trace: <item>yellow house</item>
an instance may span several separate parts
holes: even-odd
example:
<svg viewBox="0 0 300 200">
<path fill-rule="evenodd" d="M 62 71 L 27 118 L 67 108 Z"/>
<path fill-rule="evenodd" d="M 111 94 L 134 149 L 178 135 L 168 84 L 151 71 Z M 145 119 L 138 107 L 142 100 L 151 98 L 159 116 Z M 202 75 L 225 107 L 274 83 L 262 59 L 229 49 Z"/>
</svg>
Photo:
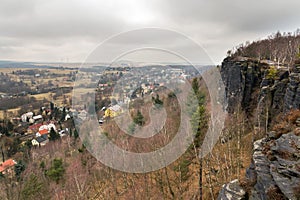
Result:
<svg viewBox="0 0 300 200">
<path fill-rule="evenodd" d="M 122 109 L 119 105 L 116 105 L 112 106 L 106 109 L 105 113 L 105 117 L 115 117 L 121 114 L 122 113 Z"/>
</svg>

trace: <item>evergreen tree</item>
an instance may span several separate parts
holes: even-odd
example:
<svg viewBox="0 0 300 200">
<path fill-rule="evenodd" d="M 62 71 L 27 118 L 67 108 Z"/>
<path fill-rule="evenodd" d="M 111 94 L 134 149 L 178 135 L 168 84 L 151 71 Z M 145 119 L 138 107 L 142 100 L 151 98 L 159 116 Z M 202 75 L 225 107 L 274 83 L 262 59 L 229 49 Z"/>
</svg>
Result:
<svg viewBox="0 0 300 200">
<path fill-rule="evenodd" d="M 204 136 L 204 134 L 203 130 L 205 130 L 207 125 L 207 119 L 206 110 L 204 105 L 199 105 L 201 106 L 198 106 L 196 111 L 193 114 L 191 118 L 191 122 L 192 128 L 194 135 L 194 140 L 196 147 L 200 147 L 201 144 Z"/>
<path fill-rule="evenodd" d="M 22 160 L 20 161 L 16 164 L 15 164 L 14 168 L 15 174 L 18 180 L 19 180 L 22 173 L 25 169 L 26 168 L 25 164 Z"/>
<path fill-rule="evenodd" d="M 62 179 L 65 172 L 65 168 L 64 168 L 62 159 L 54 159 L 50 168 L 47 172 L 46 175 L 50 177 L 49 178 L 53 180 L 57 183 Z"/>
<path fill-rule="evenodd" d="M 153 103 L 156 108 L 160 108 L 163 104 L 163 101 L 160 99 L 158 94 L 157 93 L 156 97 L 152 97 L 152 99 Z"/>
<path fill-rule="evenodd" d="M 192 92 L 189 96 L 187 102 L 187 108 L 189 116 L 190 114 L 191 120 L 192 130 L 194 135 L 194 139 L 193 144 L 194 142 L 195 147 L 200 148 L 202 144 L 204 135 L 204 131 L 206 130 L 207 126 L 207 117 L 205 105 L 205 95 L 199 89 L 199 83 L 197 78 L 194 78 L 192 82 Z M 198 179 L 199 187 L 199 198 L 203 200 L 203 161 L 201 157 L 199 159 L 199 168 L 198 172 L 199 180 Z M 197 157 L 198 159 L 198 154 Z"/>
<path fill-rule="evenodd" d="M 74 137 L 76 140 L 79 136 L 78 132 L 75 128 L 74 133 Z"/>
<path fill-rule="evenodd" d="M 53 111 L 54 109 L 54 103 L 52 102 L 50 102 L 50 110 Z"/>
<path fill-rule="evenodd" d="M 69 133 L 69 134 L 71 138 L 73 134 L 72 129 L 73 128 L 70 128 Z"/>
<path fill-rule="evenodd" d="M 136 117 L 135 115 L 133 122 L 134 120 L 134 123 L 140 126 L 144 125 L 145 122 L 144 117 L 140 111 L 138 109 L 137 113 Z"/>
<path fill-rule="evenodd" d="M 205 94 L 200 90 L 199 89 L 199 82 L 197 78 L 194 78 L 192 81 L 192 88 L 195 96 L 198 102 L 198 105 L 203 105 L 205 102 Z"/>
<path fill-rule="evenodd" d="M 55 131 L 53 127 L 52 127 L 50 131 L 50 138 L 48 138 L 52 141 L 56 140 L 60 138 L 59 134 Z"/>
</svg>

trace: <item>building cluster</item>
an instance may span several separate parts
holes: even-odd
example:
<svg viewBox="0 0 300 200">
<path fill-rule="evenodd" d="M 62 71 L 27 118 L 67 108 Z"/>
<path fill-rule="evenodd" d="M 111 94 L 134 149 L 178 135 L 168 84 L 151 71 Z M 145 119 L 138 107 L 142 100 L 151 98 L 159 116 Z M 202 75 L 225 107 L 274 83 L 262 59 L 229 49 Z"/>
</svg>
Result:
<svg viewBox="0 0 300 200">
<path fill-rule="evenodd" d="M 62 137 L 66 135 L 69 130 L 67 126 L 62 130 L 61 124 L 71 119 L 77 113 L 75 110 L 62 107 L 54 107 L 54 111 L 49 108 L 42 107 L 40 110 L 41 114 L 36 115 L 31 111 L 23 114 L 19 117 L 15 117 L 11 119 L 12 123 L 15 124 L 15 131 L 14 135 L 19 137 L 23 141 L 30 141 L 33 146 L 43 146 L 47 144 L 49 140 L 51 130 L 54 131 Z M 63 118 L 57 119 L 53 116 L 51 116 L 56 109 L 56 113 L 57 112 L 64 113 Z"/>
<path fill-rule="evenodd" d="M 100 80 L 98 86 L 99 90 L 102 91 L 109 87 L 113 87 L 113 91 L 110 97 L 116 99 L 120 103 L 129 103 L 131 100 L 151 94 L 156 91 L 161 87 L 166 87 L 171 84 L 176 85 L 183 83 L 191 77 L 185 70 L 177 68 L 148 67 L 146 68 L 132 68 L 130 72 L 125 73 L 120 77 L 116 83 L 111 85 L 107 84 L 103 84 L 100 76 Z"/>
<path fill-rule="evenodd" d="M 146 95 L 154 95 L 162 88 L 168 88 L 171 84 L 173 89 L 177 85 L 186 83 L 187 79 L 189 79 L 195 75 L 190 69 L 186 70 L 182 68 L 177 68 L 158 66 L 154 66 L 152 67 L 146 67 L 132 68 L 126 70 L 118 71 L 115 67 L 113 71 L 109 70 L 96 75 L 98 78 L 98 91 L 102 92 L 106 97 L 111 99 L 112 101 L 111 105 L 102 108 L 101 111 L 104 111 L 103 119 L 102 117 L 99 121 L 100 125 L 105 121 L 104 118 L 112 118 L 120 115 L 123 111 L 122 107 L 128 105 L 132 101 L 138 98 L 142 98 Z M 83 113 L 80 117 L 81 119 L 85 119 L 87 113 Z M 111 91 L 108 93 L 104 93 L 104 91 Z"/>
</svg>

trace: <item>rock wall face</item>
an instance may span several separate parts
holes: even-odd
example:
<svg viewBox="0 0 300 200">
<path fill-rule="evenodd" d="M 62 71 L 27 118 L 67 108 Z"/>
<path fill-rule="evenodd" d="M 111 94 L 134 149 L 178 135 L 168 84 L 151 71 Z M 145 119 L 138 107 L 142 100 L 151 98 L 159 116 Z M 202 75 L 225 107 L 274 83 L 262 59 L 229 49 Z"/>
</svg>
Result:
<svg viewBox="0 0 300 200">
<path fill-rule="evenodd" d="M 228 103 L 228 112 L 233 113 L 238 104 L 243 110 L 249 110 L 252 102 L 253 102 L 253 94 L 256 89 L 258 89 L 262 80 L 263 73 L 265 66 L 257 62 L 247 61 L 236 61 L 228 58 L 223 61 L 220 71 L 225 87 L 226 95 Z"/>
<path fill-rule="evenodd" d="M 281 112 L 287 112 L 293 109 L 300 109 L 300 66 L 294 68 L 291 72 L 286 68 L 275 68 L 275 73 L 271 72 L 270 65 L 247 59 L 236 59 L 226 58 L 223 62 L 220 71 L 224 83 L 228 105 L 228 112 L 232 114 L 239 108 L 246 112 L 250 116 L 255 116 L 255 123 L 260 123 L 257 127 L 261 128 L 261 124 L 271 120 Z M 298 128 L 287 134 L 282 134 L 274 132 L 269 132 L 266 137 L 254 143 L 252 162 L 246 173 L 246 179 L 248 183 L 251 183 L 250 187 L 250 191 L 245 191 L 236 180 L 224 185 L 220 191 L 218 199 L 249 199 L 253 200 L 268 199 L 290 199 L 295 200 L 300 199 L 300 117 L 297 121 Z"/>
<path fill-rule="evenodd" d="M 278 139 L 278 134 L 274 132 L 270 132 L 266 138 L 259 140 L 254 143 L 254 147 L 252 161 L 253 159 L 251 166 L 247 169 L 246 176 L 246 180 L 250 183 L 252 183 L 250 191 L 246 194 L 245 190 L 240 186 L 237 180 L 224 185 L 223 186 L 219 194 L 218 199 L 220 200 L 233 199 L 231 200 L 240 199 L 260 200 L 275 199 L 283 199 L 296 200 L 300 198 L 300 135 L 293 132 L 281 135 Z"/>
<path fill-rule="evenodd" d="M 262 110 L 262 108 L 268 108 L 270 119 L 274 116 L 281 112 L 286 112 L 292 109 L 300 109 L 300 67 L 296 67 L 294 71 L 290 74 L 287 68 L 276 69 L 276 76 L 270 78 L 269 71 L 270 65 L 255 60 L 247 59 L 241 59 L 239 60 L 230 58 L 226 58 L 223 62 L 220 71 L 225 87 L 226 95 L 228 103 L 228 113 L 234 113 L 238 107 L 251 115 L 258 115 L 252 112 L 258 112 L 262 116 L 266 114 Z"/>
<path fill-rule="evenodd" d="M 289 81 L 285 96 L 284 101 L 284 107 L 285 111 L 292 109 L 298 109 L 300 106 L 300 71 L 299 69 L 295 69 L 296 72 L 291 73 L 289 77 Z"/>
</svg>

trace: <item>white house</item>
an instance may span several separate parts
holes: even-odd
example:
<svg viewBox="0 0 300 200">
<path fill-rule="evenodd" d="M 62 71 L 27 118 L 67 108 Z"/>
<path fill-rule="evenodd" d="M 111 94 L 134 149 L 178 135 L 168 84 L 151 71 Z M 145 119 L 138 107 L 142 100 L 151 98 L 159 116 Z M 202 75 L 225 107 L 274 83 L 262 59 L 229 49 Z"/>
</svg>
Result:
<svg viewBox="0 0 300 200">
<path fill-rule="evenodd" d="M 50 131 L 52 127 L 56 132 L 56 127 L 53 123 L 49 123 L 51 124 L 45 125 L 40 126 L 39 131 L 45 129 L 49 131 Z"/>
<path fill-rule="evenodd" d="M 48 139 L 48 135 L 43 135 L 41 136 L 36 138 L 31 141 L 32 145 L 35 146 L 42 146 L 46 145 L 49 141 Z"/>
<path fill-rule="evenodd" d="M 24 114 L 21 116 L 22 123 L 23 122 L 27 122 L 27 119 L 31 119 L 33 116 L 33 112 L 29 112 Z"/>
<path fill-rule="evenodd" d="M 42 115 L 36 115 L 38 116 L 33 116 L 33 119 L 36 120 L 43 119 Z"/>
</svg>

